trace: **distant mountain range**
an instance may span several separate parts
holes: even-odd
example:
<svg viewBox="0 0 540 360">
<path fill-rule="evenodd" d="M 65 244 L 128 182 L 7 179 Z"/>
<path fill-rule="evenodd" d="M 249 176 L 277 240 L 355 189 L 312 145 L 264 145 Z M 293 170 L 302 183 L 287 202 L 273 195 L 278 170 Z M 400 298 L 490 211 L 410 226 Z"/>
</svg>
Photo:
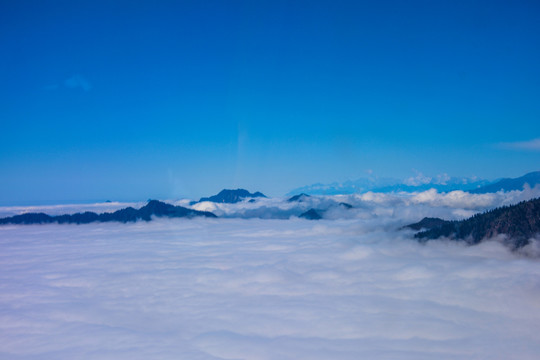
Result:
<svg viewBox="0 0 540 360">
<path fill-rule="evenodd" d="M 229 190 L 231 189 L 224 189 L 217 194 L 209 197 L 204 197 L 199 200 L 199 202 L 208 201 L 218 203 L 236 203 L 244 200 L 245 199 L 251 199 L 261 197 L 266 198 L 266 196 L 260 192 L 251 193 L 247 190 L 243 189 Z"/>
<path fill-rule="evenodd" d="M 347 181 L 343 183 L 339 183 L 323 184 L 319 183 L 294 189 L 287 194 L 290 195 L 301 193 L 312 195 L 332 195 L 345 194 L 364 193 L 369 191 L 381 193 L 402 192 L 419 192 L 431 189 L 435 189 L 439 192 L 448 192 L 458 190 L 466 191 L 472 193 L 488 193 L 500 191 L 522 190 L 527 183 L 531 188 L 540 183 L 540 171 L 529 173 L 521 177 L 512 179 L 508 178 L 491 181 L 475 178 L 464 178 L 450 177 L 446 175 L 441 175 L 434 177 L 427 177 L 420 174 L 415 177 L 403 180 L 387 178 L 363 178 L 353 181 Z"/>
<path fill-rule="evenodd" d="M 324 195 L 352 194 L 365 192 L 380 186 L 387 186 L 394 185 L 400 181 L 396 179 L 384 178 L 361 178 L 353 181 L 349 180 L 342 183 L 336 182 L 328 184 L 318 183 L 293 189 L 287 195 L 291 196 L 297 194 Z"/>
<path fill-rule="evenodd" d="M 386 193 L 395 192 L 407 192 L 424 191 L 434 188 L 441 192 L 447 192 L 457 190 L 462 190 L 466 191 L 478 188 L 490 184 L 487 180 L 472 178 L 459 178 L 440 176 L 433 178 L 420 176 L 420 177 L 402 180 L 386 178 L 363 178 L 353 181 L 347 181 L 343 183 L 339 183 L 323 184 L 319 183 L 294 189 L 287 194 L 290 195 L 301 193 L 312 195 L 332 195 L 345 194 L 364 193 L 369 191 Z"/>
<path fill-rule="evenodd" d="M 366 206 L 363 199 L 352 196 L 347 199 L 351 204 L 343 202 L 334 197 L 314 196 L 302 192 L 287 199 L 280 198 L 270 201 L 259 201 L 259 205 L 244 204 L 248 202 L 254 202 L 266 196 L 260 192 L 252 193 L 244 189 L 224 189 L 217 194 L 209 197 L 204 197 L 197 201 L 191 202 L 189 207 L 176 206 L 155 200 L 151 200 L 144 206 L 138 209 L 128 207 L 112 212 L 97 213 L 88 211 L 74 214 L 50 215 L 40 212 L 32 212 L 0 219 L 0 224 L 72 223 L 81 224 L 96 222 L 128 222 L 140 220 L 149 221 L 153 216 L 174 218 L 203 216 L 208 217 L 215 217 L 219 216 L 249 218 L 255 217 L 264 218 L 276 218 L 285 219 L 294 216 L 312 220 L 317 220 L 322 218 L 333 219 L 341 217 L 352 218 L 357 215 L 358 211 Z M 420 176 L 407 180 L 407 184 L 401 184 L 379 188 L 373 188 L 373 191 L 389 192 L 394 191 L 418 191 L 430 188 L 451 189 L 475 186 L 475 189 L 470 189 L 470 193 L 482 193 L 523 189 L 526 184 L 532 187 L 540 183 L 540 172 L 534 172 L 515 179 L 504 179 L 485 185 L 479 186 L 484 180 L 470 181 L 466 179 L 454 179 L 446 176 L 433 179 Z M 428 218 L 417 224 L 417 230 L 423 228 L 434 231 L 433 235 L 426 234 L 417 236 L 436 236 L 435 229 L 442 231 L 440 236 L 446 235 L 459 237 L 467 227 L 438 219 Z M 521 193 L 504 195 L 513 198 L 529 199 L 538 195 L 538 190 Z M 240 204 L 237 206 L 219 206 L 202 202 L 211 202 L 221 204 Z M 498 204 L 510 203 L 499 200 Z M 517 231 L 527 232 L 519 227 Z M 511 227 L 504 231 L 514 231 Z M 484 204 L 483 209 L 490 208 Z M 352 212 L 345 211 L 355 208 Z M 521 225 L 516 219 L 515 224 Z M 455 230 L 452 226 L 458 226 Z M 511 236 L 515 232 L 509 232 Z"/>
<path fill-rule="evenodd" d="M 490 183 L 486 180 L 471 180 L 466 178 L 460 179 L 456 178 L 451 181 L 444 183 L 431 182 L 417 185 L 397 184 L 389 186 L 379 187 L 375 187 L 369 191 L 380 193 L 403 192 L 420 192 L 435 189 L 439 192 L 449 192 L 459 190 L 470 192 Z"/>
<path fill-rule="evenodd" d="M 481 194 L 486 193 L 492 193 L 500 191 L 505 191 L 522 190 L 527 183 L 530 187 L 534 187 L 536 184 L 540 184 L 540 171 L 536 171 L 517 178 L 504 178 L 476 189 L 471 190 L 468 192 Z"/>
<path fill-rule="evenodd" d="M 0 224 L 42 224 L 47 223 L 72 224 L 86 224 L 94 222 L 108 222 L 115 221 L 124 223 L 129 222 L 134 222 L 138 220 L 150 221 L 152 216 L 160 217 L 177 218 L 185 217 L 190 218 L 199 216 L 208 217 L 216 217 L 213 213 L 204 211 L 199 211 L 169 204 L 155 200 L 150 200 L 147 204 L 139 209 L 135 209 L 132 207 L 125 208 L 111 213 L 104 213 L 98 214 L 93 212 L 89 212 L 52 216 L 42 213 L 28 213 L 0 219 Z"/>
<path fill-rule="evenodd" d="M 518 249 L 528 244 L 530 238 L 540 233 L 540 198 L 522 202 L 512 206 L 507 206 L 499 208 L 483 213 L 475 215 L 467 219 L 459 221 L 447 221 L 436 218 L 424 218 L 418 223 L 408 225 L 407 227 L 415 230 L 426 229 L 416 234 L 415 238 L 425 241 L 442 237 L 446 237 L 456 240 L 464 241 L 470 244 L 476 244 L 487 238 L 491 238 L 500 234 L 504 234 L 508 236 L 506 243 L 513 249 Z"/>
<path fill-rule="evenodd" d="M 160 217 L 177 218 L 185 217 L 190 218 L 199 216 L 208 217 L 218 217 L 211 212 L 205 211 L 200 211 L 180 206 L 176 206 L 155 200 L 150 200 L 147 204 L 139 209 L 129 207 L 110 213 L 104 213 L 98 214 L 94 212 L 87 212 L 72 214 L 68 214 L 53 216 L 43 213 L 27 213 L 4 218 L 0 218 L 0 224 L 44 224 L 48 223 L 71 224 L 86 224 L 94 222 L 107 222 L 114 221 L 126 223 L 141 220 L 150 221 L 152 216 Z M 251 193 L 244 189 L 239 189 L 233 190 L 225 189 L 216 195 L 204 198 L 201 198 L 199 202 L 206 201 L 221 203 L 228 203 L 233 204 L 247 199 L 266 198 L 266 196 L 260 192 Z"/>
</svg>

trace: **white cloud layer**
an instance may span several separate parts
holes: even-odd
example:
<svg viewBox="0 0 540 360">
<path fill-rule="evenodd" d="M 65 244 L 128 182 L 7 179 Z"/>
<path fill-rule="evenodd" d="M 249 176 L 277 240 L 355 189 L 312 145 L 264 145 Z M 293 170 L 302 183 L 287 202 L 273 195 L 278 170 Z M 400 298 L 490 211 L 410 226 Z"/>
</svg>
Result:
<svg viewBox="0 0 540 360">
<path fill-rule="evenodd" d="M 510 205 L 525 200 L 540 197 L 540 186 L 533 188 L 527 186 L 521 191 L 516 191 L 481 194 L 473 194 L 459 190 L 446 193 L 440 193 L 433 189 L 421 192 L 383 193 L 368 192 L 363 194 L 317 196 L 305 197 L 302 202 L 289 202 L 282 198 L 258 199 L 254 202 L 242 202 L 234 204 L 204 202 L 193 205 L 194 209 L 202 211 L 210 211 L 221 217 L 261 218 L 285 219 L 299 215 L 312 208 L 320 210 L 321 214 L 327 219 L 360 219 L 391 218 L 402 225 L 417 221 L 426 216 L 439 217 L 450 220 L 469 217 L 476 213 L 504 205 Z M 345 203 L 353 206 L 352 210 L 338 204 Z"/>
<path fill-rule="evenodd" d="M 458 194 L 451 196 L 429 193 L 405 198 L 376 194 L 355 198 L 369 215 L 346 219 L 332 221 L 236 219 L 157 219 L 151 222 L 121 224 L 0 226 L 0 358 L 5 359 L 282 359 L 536 359 L 540 350 L 540 262 L 510 252 L 496 240 L 472 247 L 453 242 L 435 241 L 422 245 L 410 239 L 411 232 L 394 231 L 396 223 L 416 212 L 425 212 L 434 204 L 441 211 L 453 204 L 483 206 L 499 198 L 463 198 Z M 398 204 L 395 213 L 378 204 Z M 280 208 L 269 200 L 266 206 Z"/>
</svg>

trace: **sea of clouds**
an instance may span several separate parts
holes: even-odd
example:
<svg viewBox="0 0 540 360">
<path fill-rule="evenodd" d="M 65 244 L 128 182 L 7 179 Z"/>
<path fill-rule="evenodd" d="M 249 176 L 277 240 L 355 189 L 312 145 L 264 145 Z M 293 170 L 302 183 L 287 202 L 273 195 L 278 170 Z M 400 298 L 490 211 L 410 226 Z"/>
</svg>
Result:
<svg viewBox="0 0 540 360">
<path fill-rule="evenodd" d="M 421 192 L 379 193 L 368 192 L 363 194 L 337 195 L 302 197 L 300 201 L 289 202 L 286 198 L 258 198 L 252 202 L 246 201 L 234 204 L 210 202 L 206 201 L 190 205 L 188 200 L 176 201 L 175 205 L 189 206 L 196 210 L 212 212 L 220 217 L 239 218 L 288 219 L 299 215 L 312 208 L 318 210 L 325 219 L 391 219 L 403 225 L 418 221 L 425 217 L 439 217 L 449 220 L 458 220 L 466 218 L 480 212 L 502 206 L 515 204 L 521 201 L 529 200 L 540 196 L 540 184 L 532 189 L 527 184 L 523 190 L 482 194 L 473 194 L 459 190 L 450 192 L 439 192 L 434 189 Z M 342 205 L 343 203 L 353 206 L 352 209 Z"/>
<path fill-rule="evenodd" d="M 537 359 L 540 351 L 540 260 L 527 255 L 535 251 L 536 241 L 522 253 L 512 253 L 496 239 L 474 246 L 443 240 L 420 244 L 412 239 L 412 232 L 399 227 L 427 215 L 461 218 L 475 212 L 537 196 L 533 188 L 519 192 L 478 195 L 464 193 L 368 194 L 340 197 L 311 198 L 303 203 L 289 203 L 281 199 L 264 199 L 255 203 L 227 204 L 197 204 L 193 207 L 209 206 L 225 218 L 161 219 L 131 223 L 99 223 L 84 225 L 12 225 L 0 226 L 0 359 L 319 359 Z M 313 221 L 296 218 L 297 211 L 311 207 L 327 208 L 325 220 Z M 257 210 L 264 207 L 280 215 L 290 212 L 289 220 L 264 218 Z M 354 209 L 343 209 L 339 202 L 351 203 Z"/>
</svg>

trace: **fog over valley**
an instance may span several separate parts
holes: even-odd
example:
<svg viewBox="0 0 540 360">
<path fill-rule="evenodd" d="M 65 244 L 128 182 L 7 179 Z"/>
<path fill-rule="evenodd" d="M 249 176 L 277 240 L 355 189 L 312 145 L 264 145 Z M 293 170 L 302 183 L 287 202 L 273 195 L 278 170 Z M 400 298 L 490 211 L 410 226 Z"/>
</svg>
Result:
<svg viewBox="0 0 540 360">
<path fill-rule="evenodd" d="M 413 238 L 414 231 L 400 228 L 425 216 L 440 216 L 446 219 L 461 219 L 483 210 L 536 197 L 539 189 L 485 194 L 423 192 L 411 194 L 391 194 L 371 193 L 341 196 L 302 196 L 290 202 L 290 198 L 260 198 L 229 203 L 177 201 L 172 203 L 206 211 L 213 211 L 219 218 L 173 218 L 153 217 L 151 221 L 120 223 L 0 225 L 0 284 L 0 359 L 149 359 L 356 359 L 361 358 L 386 359 L 503 359 L 508 358 L 535 359 L 540 349 L 540 285 L 540 250 L 537 239 L 518 251 L 511 251 L 497 237 L 473 246 L 443 238 L 422 244 Z M 315 221 L 297 217 L 302 212 L 310 208 L 322 209 L 323 219 Z M 80 207 L 108 211 L 139 204 L 106 204 Z M 77 211 L 75 205 L 29 209 L 60 213 Z M 3 208 L 4 215 L 23 213 L 24 208 Z"/>
<path fill-rule="evenodd" d="M 540 1 L 366 0 L 224 1 L 54 1 L 0 0 L 0 360 L 536 360 L 540 358 L 540 20 Z"/>
</svg>

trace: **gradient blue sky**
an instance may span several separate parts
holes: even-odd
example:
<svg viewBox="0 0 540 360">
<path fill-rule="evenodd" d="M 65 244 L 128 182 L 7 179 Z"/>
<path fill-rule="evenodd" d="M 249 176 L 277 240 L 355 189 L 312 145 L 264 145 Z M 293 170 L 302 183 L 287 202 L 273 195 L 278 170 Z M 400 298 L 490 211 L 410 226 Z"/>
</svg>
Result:
<svg viewBox="0 0 540 360">
<path fill-rule="evenodd" d="M 223 188 L 242 187 L 280 196 L 296 186 L 360 178 L 371 171 L 375 176 L 408 177 L 419 171 L 427 175 L 445 174 L 489 178 L 518 176 L 540 168 L 540 127 L 540 2 L 534 1 L 271 1 L 0 1 L 0 204 L 28 204 L 32 203 L 191 197 L 213 194 Z"/>
</svg>

